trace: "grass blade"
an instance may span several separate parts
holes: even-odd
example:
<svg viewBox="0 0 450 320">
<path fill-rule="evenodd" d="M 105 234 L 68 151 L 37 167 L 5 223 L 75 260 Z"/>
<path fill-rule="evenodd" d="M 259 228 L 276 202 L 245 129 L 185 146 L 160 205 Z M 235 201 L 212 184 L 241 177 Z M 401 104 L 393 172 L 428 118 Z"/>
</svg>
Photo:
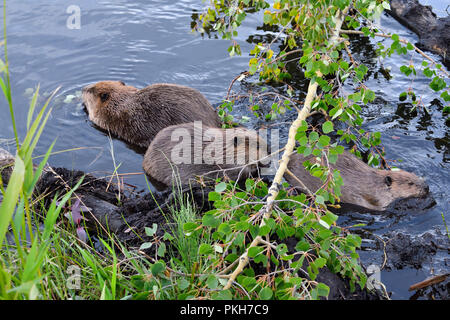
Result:
<svg viewBox="0 0 450 320">
<path fill-rule="evenodd" d="M 40 85 L 38 83 L 38 86 L 32 98 L 28 112 L 27 121 L 27 131 L 29 130 L 33 114 L 35 109 L 37 98 L 39 94 Z"/>
<path fill-rule="evenodd" d="M 15 165 L 9 181 L 8 186 L 5 193 L 3 201 L 0 207 L 0 246 L 2 245 L 11 219 L 16 207 L 22 187 L 24 181 L 25 171 L 25 167 L 24 163 L 21 158 L 17 154 L 15 161 Z"/>
</svg>

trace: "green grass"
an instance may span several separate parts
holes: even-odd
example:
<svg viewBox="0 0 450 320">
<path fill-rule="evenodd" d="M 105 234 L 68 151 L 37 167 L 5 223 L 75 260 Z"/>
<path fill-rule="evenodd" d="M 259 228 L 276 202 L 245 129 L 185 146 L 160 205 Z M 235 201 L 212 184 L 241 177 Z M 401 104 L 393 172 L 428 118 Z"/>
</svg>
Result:
<svg viewBox="0 0 450 320">
<path fill-rule="evenodd" d="M 120 261 L 112 244 L 113 236 L 108 234 L 105 240 L 100 240 L 104 249 L 104 253 L 99 253 L 90 246 L 76 239 L 74 228 L 67 223 L 62 223 L 61 214 L 82 180 L 70 191 L 52 199 L 51 204 L 46 209 L 41 202 L 37 202 L 32 198 L 35 186 L 52 151 L 55 142 L 53 142 L 38 165 L 33 164 L 32 158 L 33 153 L 51 113 L 50 102 L 56 90 L 37 113 L 37 105 L 39 90 L 38 86 L 30 102 L 26 125 L 27 132 L 22 142 L 17 132 L 11 89 L 6 36 L 6 23 L 4 23 L 4 60 L 0 63 L 2 75 L 0 79 L 0 86 L 9 108 L 17 150 L 15 156 L 13 172 L 6 188 L 1 190 L 3 197 L 0 208 L 0 299 L 119 299 L 137 291 L 127 275 L 147 271 L 148 263 L 143 257 L 127 251 L 122 245 L 119 251 L 124 260 Z M 5 22 L 6 4 L 4 0 L 4 20 Z M 80 271 L 79 284 L 77 278 L 77 270 Z"/>
<path fill-rule="evenodd" d="M 173 246 L 176 251 L 172 253 L 172 260 L 187 274 L 200 272 L 201 273 L 206 272 L 210 265 L 205 256 L 200 254 L 199 249 L 202 244 L 212 245 L 211 234 L 205 233 L 203 229 L 192 233 L 187 236 L 184 231 L 185 224 L 194 222 L 198 219 L 199 215 L 190 202 L 188 197 L 180 195 L 177 200 L 178 204 L 176 208 L 172 206 L 170 210 L 174 223 L 169 225 L 171 228 L 172 234 L 174 238 L 172 242 Z"/>
<path fill-rule="evenodd" d="M 143 253 L 129 250 L 117 240 L 113 234 L 105 234 L 99 241 L 103 249 L 99 252 L 95 249 L 92 239 L 84 243 L 77 238 L 74 225 L 62 218 L 62 213 L 70 208 L 74 193 L 82 180 L 70 191 L 53 199 L 47 208 L 33 198 L 34 189 L 43 169 L 49 158 L 55 142 L 49 148 L 42 160 L 37 166 L 33 165 L 33 153 L 51 112 L 50 97 L 35 116 L 39 91 L 39 86 L 31 100 L 27 120 L 27 133 L 23 141 L 19 141 L 15 126 L 14 131 L 18 142 L 13 171 L 6 189 L 2 190 L 3 200 L 0 206 L 0 299 L 147 299 L 175 299 L 181 296 L 195 296 L 199 293 L 192 290 L 194 280 L 190 277 L 195 271 L 208 269 L 207 260 L 199 254 L 198 249 L 202 242 L 210 240 L 202 234 L 196 234 L 187 238 L 183 232 L 183 225 L 196 219 L 196 211 L 186 198 L 178 196 L 179 206 L 169 209 L 175 218 L 175 223 L 171 225 L 172 239 L 174 250 L 170 250 L 168 259 L 175 276 L 167 276 L 156 269 L 165 262 L 151 261 Z M 1 83 L 3 92 L 7 100 L 11 97 L 11 90 L 9 86 L 8 63 L 5 58 L 5 73 Z M 13 107 L 10 114 L 13 121 Z"/>
</svg>

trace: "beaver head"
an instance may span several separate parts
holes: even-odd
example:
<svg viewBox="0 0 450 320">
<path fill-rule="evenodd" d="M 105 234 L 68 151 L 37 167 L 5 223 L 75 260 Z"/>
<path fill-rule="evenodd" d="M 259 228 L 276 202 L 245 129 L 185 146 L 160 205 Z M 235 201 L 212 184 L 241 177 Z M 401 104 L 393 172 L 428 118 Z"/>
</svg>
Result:
<svg viewBox="0 0 450 320">
<path fill-rule="evenodd" d="M 82 95 L 83 103 L 87 111 L 90 120 L 95 124 L 104 129 L 109 129 L 112 119 L 120 118 L 123 112 L 123 106 L 130 94 L 136 93 L 138 89 L 134 87 L 125 85 L 125 83 L 121 81 L 102 81 L 82 88 Z"/>
<path fill-rule="evenodd" d="M 367 202 L 367 207 L 373 206 L 371 209 L 382 211 L 392 208 L 394 204 L 396 205 L 413 198 L 416 199 L 425 199 L 429 194 L 429 188 L 424 179 L 419 177 L 413 173 L 398 169 L 399 170 L 376 170 L 376 180 L 379 180 L 373 184 L 374 188 L 372 194 L 365 194 L 364 198 Z"/>
<path fill-rule="evenodd" d="M 343 181 L 340 198 L 341 203 L 365 208 L 370 210 L 379 211 L 385 211 L 391 208 L 393 203 L 413 198 L 425 198 L 429 193 L 429 189 L 424 180 L 412 173 L 402 170 L 379 170 L 371 167 L 346 150 L 344 153 L 338 156 L 338 161 L 334 164 L 330 164 L 330 168 L 334 170 L 338 170 Z M 322 159 L 311 156 L 305 157 L 300 154 L 293 154 L 288 165 L 289 170 L 295 175 L 296 179 L 286 173 L 285 179 L 293 186 L 303 189 L 305 185 L 313 193 L 325 185 L 319 178 L 311 176 L 302 164 L 306 159 L 311 163 L 317 162 L 323 166 Z M 304 184 L 302 186 L 298 179 Z"/>
</svg>

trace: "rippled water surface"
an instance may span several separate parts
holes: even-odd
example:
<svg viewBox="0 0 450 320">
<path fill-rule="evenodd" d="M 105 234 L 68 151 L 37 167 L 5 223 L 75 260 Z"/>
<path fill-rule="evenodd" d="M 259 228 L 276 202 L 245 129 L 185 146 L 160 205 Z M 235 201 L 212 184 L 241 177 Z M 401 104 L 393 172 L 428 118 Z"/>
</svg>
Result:
<svg viewBox="0 0 450 320">
<path fill-rule="evenodd" d="M 71 1 L 35 1 L 15 0 L 7 3 L 8 44 L 14 106 L 19 131 L 24 134 L 31 89 L 40 84 L 42 94 L 41 105 L 52 90 L 61 87 L 52 105 L 54 109 L 35 154 L 43 154 L 56 138 L 55 151 L 78 149 L 56 154 L 50 160 L 51 165 L 86 171 L 100 176 L 109 175 L 119 163 L 119 174 L 136 173 L 125 177 L 125 182 L 141 189 L 146 187 L 141 167 L 142 156 L 117 139 L 110 139 L 91 125 L 76 96 L 84 85 L 101 80 L 121 80 L 138 88 L 157 82 L 177 83 L 198 89 L 214 104 L 218 104 L 225 96 L 231 81 L 238 74 L 246 70 L 251 42 L 260 41 L 266 36 L 258 23 L 258 17 L 250 16 L 241 30 L 238 39 L 242 46 L 244 56 L 229 58 L 227 51 L 230 42 L 190 32 L 193 16 L 204 8 L 201 0 L 169 1 L 95 1 L 87 0 L 75 1 L 81 7 L 81 30 L 71 30 L 66 27 L 67 9 Z M 380 235 L 388 231 L 399 230 L 415 235 L 438 229 L 445 233 L 441 212 L 450 225 L 448 194 L 449 186 L 449 130 L 442 116 L 443 102 L 426 87 L 426 81 L 420 77 L 414 81 L 414 86 L 431 112 L 430 116 L 421 111 L 414 117 L 405 110 L 411 106 L 399 104 L 398 95 L 410 85 L 410 81 L 397 70 L 400 66 L 409 62 L 410 56 L 404 58 L 394 57 L 383 62 L 384 67 L 390 67 L 392 79 L 387 80 L 380 71 L 381 64 L 374 55 L 375 46 L 368 40 L 354 39 L 350 44 L 355 58 L 364 61 L 370 68 L 371 75 L 366 84 L 380 96 L 375 103 L 364 109 L 365 128 L 382 132 L 387 159 L 402 160 L 396 165 L 426 178 L 437 204 L 429 210 L 395 217 L 363 214 L 346 215 L 341 218 L 344 223 L 366 222 L 372 231 Z M 382 277 L 395 298 L 409 298 L 408 286 L 429 276 L 431 267 L 437 271 L 450 268 L 448 256 L 439 255 L 431 265 L 425 266 L 423 270 L 401 270 L 383 273 Z M 4 146 L 14 136 L 6 103 L 0 99 L 0 140 Z M 418 38 L 386 15 L 380 20 L 385 31 L 398 33 L 402 37 L 414 41 Z M 382 251 L 362 252 L 364 264 L 379 263 L 383 257 Z M 299 97 L 303 94 L 303 81 L 300 73 L 293 78 L 298 79 L 295 84 Z M 246 106 L 237 106 L 235 116 L 246 115 Z M 279 121 L 289 121 L 296 115 L 291 111 Z M 264 121 L 251 121 L 256 126 L 265 125 Z M 420 58 L 414 55 L 413 60 L 420 63 Z M 237 84 L 234 89 L 246 90 Z M 446 11 L 442 7 L 439 1 L 439 10 Z M 285 131 L 288 125 L 280 125 Z"/>
</svg>

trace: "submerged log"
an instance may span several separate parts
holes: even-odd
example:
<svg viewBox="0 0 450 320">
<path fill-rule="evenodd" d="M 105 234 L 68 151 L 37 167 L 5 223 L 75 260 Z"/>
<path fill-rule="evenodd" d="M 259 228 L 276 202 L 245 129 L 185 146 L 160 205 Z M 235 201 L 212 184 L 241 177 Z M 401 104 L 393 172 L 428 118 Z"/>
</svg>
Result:
<svg viewBox="0 0 450 320">
<path fill-rule="evenodd" d="M 419 37 L 418 47 L 439 54 L 443 59 L 444 64 L 448 67 L 450 63 L 450 16 L 443 18 L 438 18 L 432 10 L 432 6 L 424 6 L 420 4 L 418 0 L 391 0 L 390 2 L 391 10 L 387 11 L 389 14 L 406 27 L 416 33 Z"/>
</svg>

